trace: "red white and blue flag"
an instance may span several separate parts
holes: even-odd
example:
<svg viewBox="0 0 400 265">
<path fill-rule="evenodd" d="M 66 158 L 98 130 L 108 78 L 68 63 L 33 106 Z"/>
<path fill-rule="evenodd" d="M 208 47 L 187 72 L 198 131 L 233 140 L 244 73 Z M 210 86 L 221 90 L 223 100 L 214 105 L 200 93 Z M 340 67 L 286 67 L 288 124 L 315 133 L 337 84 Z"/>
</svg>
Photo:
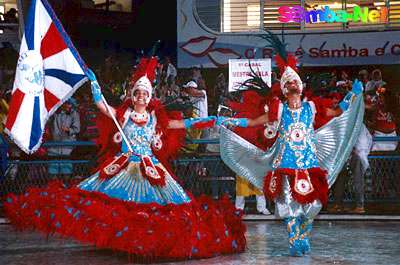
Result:
<svg viewBox="0 0 400 265">
<path fill-rule="evenodd" d="M 87 79 L 85 74 L 87 67 L 79 55 L 48 2 L 44 0 L 33 0 L 29 12 L 25 26 L 25 30 L 20 49 L 13 90 L 5 131 L 21 149 L 28 153 L 34 153 L 40 146 L 46 121 Z"/>
</svg>

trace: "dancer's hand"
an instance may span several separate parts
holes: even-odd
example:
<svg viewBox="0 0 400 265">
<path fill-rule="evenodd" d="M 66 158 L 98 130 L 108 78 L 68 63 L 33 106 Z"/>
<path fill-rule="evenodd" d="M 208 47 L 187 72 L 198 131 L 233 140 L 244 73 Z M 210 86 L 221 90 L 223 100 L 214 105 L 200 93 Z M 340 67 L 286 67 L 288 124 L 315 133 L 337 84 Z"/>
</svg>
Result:
<svg viewBox="0 0 400 265">
<path fill-rule="evenodd" d="M 355 98 L 355 93 L 353 91 L 349 91 L 351 92 L 348 92 L 341 102 L 338 105 L 341 110 L 344 111 L 348 110 L 349 106 L 350 108 L 351 101 L 352 103 L 354 96 Z"/>
<path fill-rule="evenodd" d="M 88 69 L 87 74 L 88 77 L 91 82 L 91 89 L 93 97 L 94 102 L 97 103 L 101 101 L 102 100 L 102 96 L 101 89 L 99 85 L 95 75 L 91 69 Z"/>
<path fill-rule="evenodd" d="M 355 79 L 352 85 L 352 90 L 346 94 L 346 95 L 343 99 L 339 104 L 339 108 L 343 111 L 346 111 L 350 106 L 354 98 L 359 95 L 363 92 L 363 86 L 362 82 L 357 79 Z"/>
<path fill-rule="evenodd" d="M 248 119 L 246 118 L 235 118 L 219 116 L 217 121 L 217 125 L 223 125 L 229 127 L 248 127 Z"/>
<path fill-rule="evenodd" d="M 357 79 L 356 78 L 352 85 L 352 89 L 351 91 L 356 95 L 360 95 L 363 91 L 363 86 L 362 82 Z"/>
<path fill-rule="evenodd" d="M 87 75 L 88 79 L 92 82 L 97 81 L 97 79 L 94 73 L 91 69 L 88 68 L 86 75 Z"/>
</svg>

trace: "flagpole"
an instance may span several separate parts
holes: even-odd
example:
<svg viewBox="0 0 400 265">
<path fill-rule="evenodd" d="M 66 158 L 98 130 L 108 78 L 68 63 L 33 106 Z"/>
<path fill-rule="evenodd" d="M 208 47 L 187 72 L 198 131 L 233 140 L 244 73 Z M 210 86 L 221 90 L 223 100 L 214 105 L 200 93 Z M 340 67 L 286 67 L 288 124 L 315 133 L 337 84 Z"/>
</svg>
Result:
<svg viewBox="0 0 400 265">
<path fill-rule="evenodd" d="M 112 112 L 110 108 L 110 107 L 106 101 L 107 100 L 103 97 L 105 96 L 101 94 L 101 98 L 107 110 L 119 131 L 123 139 L 127 145 L 128 148 L 131 153 L 133 153 L 133 150 L 127 138 L 118 122 Z"/>
</svg>

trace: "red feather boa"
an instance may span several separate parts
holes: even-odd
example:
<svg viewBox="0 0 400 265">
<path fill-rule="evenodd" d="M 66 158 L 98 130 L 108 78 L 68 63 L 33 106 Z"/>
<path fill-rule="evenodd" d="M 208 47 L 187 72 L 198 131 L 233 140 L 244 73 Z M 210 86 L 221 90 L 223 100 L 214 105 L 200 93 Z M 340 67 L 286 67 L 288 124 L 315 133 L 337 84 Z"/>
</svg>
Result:
<svg viewBox="0 0 400 265">
<path fill-rule="evenodd" d="M 228 102 L 228 106 L 236 113 L 235 117 L 240 118 L 248 118 L 253 119 L 259 117 L 265 113 L 264 108 L 270 98 L 261 96 L 255 91 L 248 90 L 242 92 L 242 102 L 234 102 L 232 101 Z M 273 144 L 275 139 L 269 139 L 265 138 L 264 133 L 264 126 L 256 126 L 258 127 L 245 128 L 237 127 L 234 129 L 235 133 L 261 149 L 266 150 Z"/>
<path fill-rule="evenodd" d="M 93 244 L 98 248 L 110 248 L 116 250 L 124 251 L 141 260 L 152 261 L 175 260 L 213 257 L 217 255 L 244 252 L 246 244 L 245 233 L 246 228 L 241 219 L 242 211 L 236 209 L 226 196 L 218 202 L 204 196 L 194 199 L 190 203 L 178 205 L 170 204 L 163 206 L 156 204 L 141 204 L 123 201 L 111 198 L 101 193 L 83 191 L 76 187 L 66 188 L 59 182 L 54 182 L 49 184 L 48 188 L 31 188 L 23 195 L 8 195 L 4 205 L 5 214 L 14 226 L 21 230 L 34 228 L 48 235 L 55 233 L 76 239 L 81 242 Z"/>
</svg>

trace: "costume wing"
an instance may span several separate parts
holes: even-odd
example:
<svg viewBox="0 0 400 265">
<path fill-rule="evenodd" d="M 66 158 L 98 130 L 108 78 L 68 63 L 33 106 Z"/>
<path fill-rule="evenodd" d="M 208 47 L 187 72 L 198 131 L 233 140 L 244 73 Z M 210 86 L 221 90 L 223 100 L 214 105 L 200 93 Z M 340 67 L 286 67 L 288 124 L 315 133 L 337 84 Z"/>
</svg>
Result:
<svg viewBox="0 0 400 265">
<path fill-rule="evenodd" d="M 236 173 L 247 180 L 257 188 L 261 190 L 263 189 L 264 178 L 268 171 L 272 171 L 272 163 L 277 148 L 275 144 L 266 152 L 260 149 L 225 127 L 221 125 L 220 138 L 220 151 L 222 160 Z"/>
<path fill-rule="evenodd" d="M 317 145 L 317 155 L 321 168 L 328 170 L 328 185 L 331 187 L 344 164 L 347 160 L 359 135 L 363 123 L 364 107 L 363 96 L 357 96 L 349 108 L 340 116 L 333 119 L 316 131 Z M 272 163 L 277 151 L 275 143 L 266 153 L 222 125 L 220 136 L 220 151 L 222 159 L 235 173 L 243 177 L 259 189 L 263 189 L 263 181 L 267 172 L 273 170 Z"/>
<path fill-rule="evenodd" d="M 328 171 L 328 174 L 327 178 L 329 187 L 331 187 L 335 181 L 338 174 L 347 160 L 359 136 L 363 122 L 364 110 L 364 103 L 363 96 L 359 95 L 354 100 L 348 110 L 344 112 L 339 116 L 334 118 L 316 131 L 317 145 L 317 156 L 319 161 L 320 167 Z"/>
</svg>

